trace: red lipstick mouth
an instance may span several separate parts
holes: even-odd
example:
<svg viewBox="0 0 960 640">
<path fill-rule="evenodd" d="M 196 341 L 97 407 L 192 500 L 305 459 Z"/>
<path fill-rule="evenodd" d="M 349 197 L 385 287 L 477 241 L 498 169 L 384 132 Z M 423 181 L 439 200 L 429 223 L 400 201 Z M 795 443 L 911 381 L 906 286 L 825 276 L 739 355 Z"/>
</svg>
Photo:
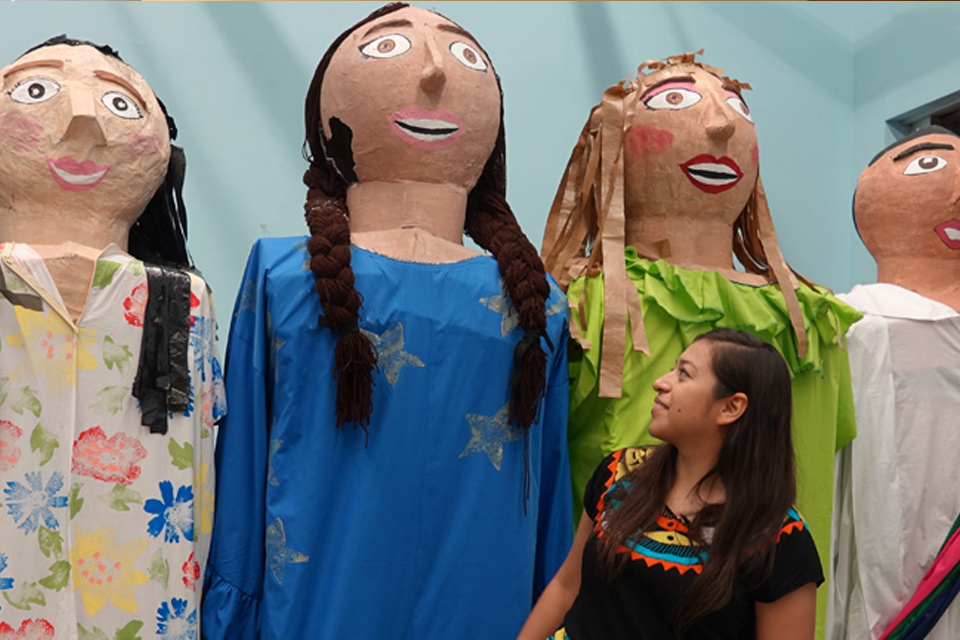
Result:
<svg viewBox="0 0 960 640">
<path fill-rule="evenodd" d="M 960 220 L 952 219 L 937 226 L 934 230 L 945 245 L 952 250 L 956 250 L 960 249 Z"/>
<path fill-rule="evenodd" d="M 707 193 L 716 194 L 732 188 L 742 179 L 743 174 L 736 162 L 732 159 L 726 156 L 718 158 L 708 154 L 701 154 L 681 164 L 680 167 L 693 185 Z"/>
</svg>

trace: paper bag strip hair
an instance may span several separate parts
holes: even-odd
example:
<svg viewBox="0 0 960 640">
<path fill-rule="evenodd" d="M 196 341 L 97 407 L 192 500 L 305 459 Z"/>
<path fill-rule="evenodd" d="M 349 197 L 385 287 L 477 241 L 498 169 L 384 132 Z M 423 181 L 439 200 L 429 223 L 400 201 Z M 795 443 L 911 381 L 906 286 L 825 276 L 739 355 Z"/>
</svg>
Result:
<svg viewBox="0 0 960 640">
<path fill-rule="evenodd" d="M 346 205 L 346 190 L 350 183 L 357 181 L 350 147 L 349 128 L 332 125 L 331 139 L 323 138 L 320 98 L 324 75 L 334 54 L 348 36 L 365 24 L 407 6 L 396 2 L 380 8 L 340 35 L 325 53 L 316 70 L 305 103 L 306 150 L 310 166 L 302 178 L 308 190 L 305 206 L 305 215 L 311 236 L 307 246 L 311 256 L 310 267 L 316 277 L 316 287 L 324 311 L 318 324 L 341 332 L 334 353 L 337 382 L 336 410 L 338 428 L 351 421 L 367 431 L 372 407 L 372 374 L 377 362 L 376 350 L 370 341 L 357 327 L 362 296 L 354 287 L 355 280 L 351 267 L 349 212 Z M 546 327 L 546 301 L 549 289 L 543 265 L 534 247 L 522 232 L 506 200 L 505 149 L 501 94 L 499 131 L 493 152 L 487 160 L 477 184 L 469 193 L 464 231 L 480 246 L 495 257 L 525 336 L 517 346 L 510 404 L 511 420 L 515 419 L 520 427 L 529 428 L 536 418 L 539 401 L 545 390 L 546 354 L 541 343 Z"/>
<path fill-rule="evenodd" d="M 639 99 L 652 84 L 646 76 L 670 66 L 682 71 L 698 68 L 739 89 L 750 89 L 750 85 L 722 76 L 722 70 L 696 61 L 697 52 L 641 63 L 633 80 L 623 79 L 605 91 L 601 103 L 594 107 L 573 151 L 554 199 L 545 229 L 542 256 L 547 270 L 565 290 L 571 281 L 581 276 L 603 273 L 605 321 L 602 334 L 603 350 L 601 357 L 599 396 L 604 397 L 621 397 L 626 332 L 628 325 L 634 349 L 650 354 L 642 318 L 640 299 L 626 272 L 624 257 L 626 218 L 624 202 L 624 137 L 630 125 L 630 114 L 640 106 Z M 781 285 L 797 342 L 797 352 L 802 356 L 806 349 L 806 333 L 802 314 L 795 290 L 798 286 L 795 274 L 785 261 L 779 249 L 766 197 L 758 174 L 755 187 L 734 225 L 732 252 L 749 273 L 758 274 Z M 571 322 L 571 334 L 578 339 L 579 333 L 575 322 Z"/>
</svg>

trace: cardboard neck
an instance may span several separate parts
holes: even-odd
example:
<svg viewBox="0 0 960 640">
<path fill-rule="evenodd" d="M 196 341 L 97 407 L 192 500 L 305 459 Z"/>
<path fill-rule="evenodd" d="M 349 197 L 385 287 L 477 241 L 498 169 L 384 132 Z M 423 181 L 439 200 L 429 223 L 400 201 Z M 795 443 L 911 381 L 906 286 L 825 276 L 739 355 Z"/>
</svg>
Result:
<svg viewBox="0 0 960 640">
<path fill-rule="evenodd" d="M 35 244 L 30 247 L 42 258 L 66 308 L 74 322 L 78 321 L 83 312 L 91 285 L 96 264 L 102 250 L 69 241 L 58 244 Z"/>
<path fill-rule="evenodd" d="M 99 251 L 113 244 L 126 251 L 128 247 L 128 237 L 133 221 L 115 216 L 108 212 L 99 213 L 53 210 L 43 207 L 32 207 L 27 209 L 0 209 L 0 242 L 16 242 L 32 245 L 58 245 L 69 242 L 95 249 Z"/>
<path fill-rule="evenodd" d="M 414 182 L 367 182 L 351 185 L 347 192 L 347 206 L 349 211 L 351 232 L 366 232 L 408 228 L 419 228 L 435 236 L 456 244 L 461 244 L 466 213 L 467 193 L 465 189 L 451 185 Z"/>
<path fill-rule="evenodd" d="M 877 260 L 878 282 L 894 284 L 915 292 L 925 297 L 938 301 L 960 312 L 960 252 L 956 259 L 918 256 L 908 257 L 894 256 Z"/>
<path fill-rule="evenodd" d="M 452 185 L 411 182 L 364 182 L 350 186 L 346 197 L 352 241 L 363 247 L 384 255 L 407 261 L 433 263 L 454 262 L 478 254 L 462 245 L 467 199 L 467 190 Z"/>
<path fill-rule="evenodd" d="M 733 230 L 731 225 L 721 220 L 688 217 L 680 215 L 658 216 L 631 216 L 628 212 L 625 245 L 634 247 L 641 256 L 654 260 L 662 259 L 671 264 L 687 269 L 718 272 L 731 280 L 745 284 L 760 285 L 769 282 L 762 276 L 740 272 L 734 268 L 732 256 Z"/>
</svg>

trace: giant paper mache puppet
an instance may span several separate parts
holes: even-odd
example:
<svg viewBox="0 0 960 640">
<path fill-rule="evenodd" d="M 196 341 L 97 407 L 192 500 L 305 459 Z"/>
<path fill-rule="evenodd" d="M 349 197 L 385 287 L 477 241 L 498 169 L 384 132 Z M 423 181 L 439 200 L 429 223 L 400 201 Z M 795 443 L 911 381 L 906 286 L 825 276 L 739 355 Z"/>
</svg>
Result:
<svg viewBox="0 0 960 640">
<path fill-rule="evenodd" d="M 0 488 L 0 637 L 167 637 L 169 629 L 196 636 L 200 587 L 212 523 L 213 495 L 213 425 L 225 410 L 211 304 L 205 282 L 186 269 L 185 214 L 180 196 L 184 168 L 183 151 L 169 144 L 177 129 L 146 82 L 110 48 L 57 36 L 1 69 L 0 115 Z"/>
<path fill-rule="evenodd" d="M 467 31 L 438 14 L 398 4 L 385 6 L 342 34 L 322 57 L 307 95 L 305 115 L 308 156 L 306 216 L 310 237 L 258 241 L 249 260 L 231 331 L 226 379 L 232 409 L 218 442 L 220 494 L 204 604 L 204 633 L 211 638 L 509 638 L 518 632 L 536 596 L 565 557 L 572 534 L 565 432 L 567 408 L 566 304 L 558 288 L 550 286 L 535 249 L 522 233 L 504 197 L 504 134 L 499 83 L 487 54 Z M 492 258 L 461 245 L 465 230 Z"/>
<path fill-rule="evenodd" d="M 847 359 L 839 340 L 857 314 L 823 290 L 796 277 L 780 254 L 759 173 L 756 130 L 742 94 L 749 86 L 722 76 L 722 71 L 696 61 L 694 53 L 642 64 L 634 80 L 612 86 L 593 110 L 568 165 L 547 224 L 542 253 L 548 270 L 565 285 L 573 314 L 571 330 L 584 349 L 581 363 L 573 363 L 569 434 L 575 499 L 579 497 L 593 469 L 604 456 L 623 446 L 652 442 L 646 427 L 655 395 L 652 381 L 673 367 L 676 359 L 698 334 L 717 327 L 747 329 L 779 349 L 793 372 L 794 440 L 798 461 L 798 503 L 813 533 L 825 567 L 828 559 L 834 452 L 854 437 L 854 426 Z M 734 270 L 734 254 L 747 271 Z"/>
<path fill-rule="evenodd" d="M 839 463 L 838 509 L 841 527 L 835 528 L 837 556 L 830 628 L 831 637 L 855 640 L 877 638 L 892 626 L 892 637 L 928 637 L 944 640 L 960 637 L 960 608 L 951 605 L 929 637 L 915 629 L 905 636 L 899 615 L 920 587 L 924 573 L 932 568 L 954 584 L 920 607 L 911 622 L 931 628 L 938 618 L 930 613 L 947 605 L 957 588 L 956 570 L 951 574 L 940 559 L 933 564 L 960 509 L 960 305 L 960 137 L 945 129 L 934 127 L 919 130 L 878 153 L 859 177 L 854 200 L 855 223 L 861 238 L 877 263 L 878 283 L 856 286 L 841 298 L 864 313 L 864 319 L 849 330 L 848 341 L 859 437 L 842 452 Z M 956 557 L 957 540 L 944 550 Z M 923 579 L 925 588 L 937 585 Z"/>
</svg>

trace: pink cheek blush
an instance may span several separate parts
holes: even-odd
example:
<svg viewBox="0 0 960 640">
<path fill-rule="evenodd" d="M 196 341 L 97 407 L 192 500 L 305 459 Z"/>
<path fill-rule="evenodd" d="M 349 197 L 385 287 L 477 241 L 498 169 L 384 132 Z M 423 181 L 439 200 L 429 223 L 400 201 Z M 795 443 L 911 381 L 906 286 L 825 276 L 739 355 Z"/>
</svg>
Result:
<svg viewBox="0 0 960 640">
<path fill-rule="evenodd" d="M 751 157 L 754 165 L 759 165 L 759 150 L 758 145 L 754 145 L 751 151 Z"/>
<path fill-rule="evenodd" d="M 130 134 L 127 141 L 132 160 L 137 160 L 145 157 L 162 154 L 164 149 L 162 138 L 156 135 Z"/>
<path fill-rule="evenodd" d="M 8 113 L 0 114 L 0 139 L 8 141 L 25 149 L 33 149 L 38 144 L 42 137 L 43 133 L 43 128 L 37 121 L 27 118 L 15 116 Z"/>
<path fill-rule="evenodd" d="M 672 132 L 649 127 L 634 126 L 627 131 L 626 142 L 629 150 L 635 154 L 648 154 L 661 152 L 669 147 L 673 144 L 674 137 Z"/>
</svg>

